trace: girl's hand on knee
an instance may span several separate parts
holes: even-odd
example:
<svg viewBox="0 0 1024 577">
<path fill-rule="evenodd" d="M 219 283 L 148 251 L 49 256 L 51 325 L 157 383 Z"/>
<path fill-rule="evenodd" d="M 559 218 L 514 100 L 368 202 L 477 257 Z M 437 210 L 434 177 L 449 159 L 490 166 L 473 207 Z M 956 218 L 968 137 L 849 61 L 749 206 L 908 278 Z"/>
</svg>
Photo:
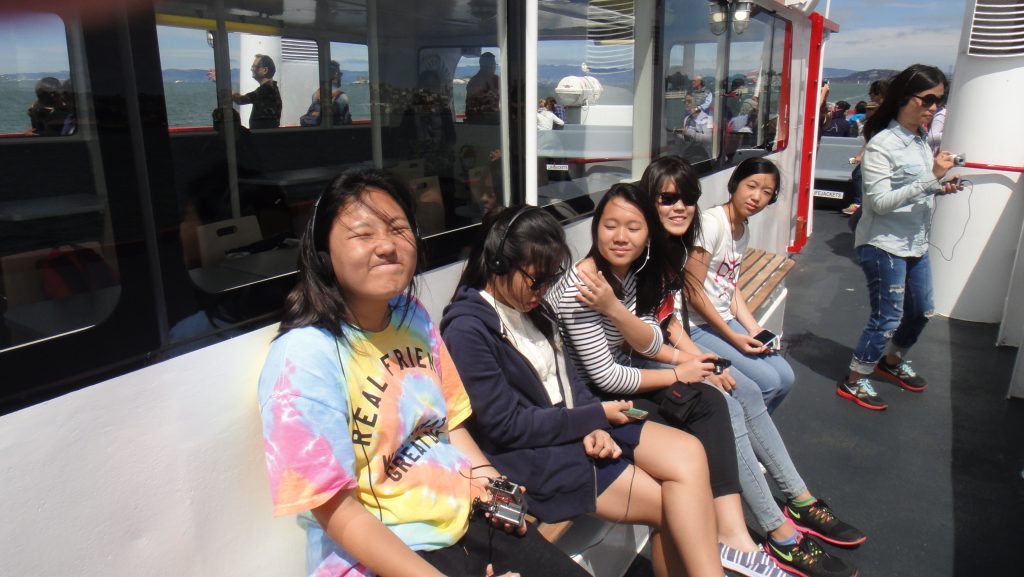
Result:
<svg viewBox="0 0 1024 577">
<path fill-rule="evenodd" d="M 585 436 L 583 440 L 585 451 L 587 455 L 593 458 L 605 459 L 610 458 L 614 459 L 620 457 L 622 453 L 621 448 L 616 444 L 607 431 L 598 429 Z"/>
<path fill-rule="evenodd" d="M 630 401 L 616 400 L 618 401 L 609 401 L 601 402 L 606 418 L 610 424 L 617 425 L 621 425 L 630 422 L 630 418 L 622 412 L 625 410 L 633 407 L 633 403 Z"/>
<path fill-rule="evenodd" d="M 730 374 L 730 369 L 725 369 L 721 375 L 712 375 L 707 378 L 706 381 L 713 386 L 727 393 L 733 391 L 736 387 L 735 381 Z"/>
</svg>

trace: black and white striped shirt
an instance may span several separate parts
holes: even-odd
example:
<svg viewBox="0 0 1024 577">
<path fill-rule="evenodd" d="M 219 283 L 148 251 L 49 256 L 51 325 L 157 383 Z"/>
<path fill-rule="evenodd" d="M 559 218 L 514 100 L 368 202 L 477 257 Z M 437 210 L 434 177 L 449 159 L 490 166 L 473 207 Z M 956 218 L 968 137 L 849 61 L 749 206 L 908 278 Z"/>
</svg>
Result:
<svg viewBox="0 0 1024 577">
<path fill-rule="evenodd" d="M 570 356 L 579 374 L 603 392 L 615 395 L 635 395 L 639 388 L 641 377 L 640 369 L 630 366 L 630 357 L 621 350 L 625 338 L 611 320 L 591 309 L 577 299 L 579 291 L 575 285 L 583 284 L 574 266 L 562 278 L 545 297 L 548 303 L 556 311 L 560 331 Z M 624 298 L 622 302 L 628 310 L 635 313 L 636 299 L 636 274 L 631 270 L 622 283 Z M 648 349 L 639 353 L 645 356 L 651 356 L 661 349 L 664 340 L 652 314 L 639 317 L 652 326 L 652 341 Z"/>
</svg>

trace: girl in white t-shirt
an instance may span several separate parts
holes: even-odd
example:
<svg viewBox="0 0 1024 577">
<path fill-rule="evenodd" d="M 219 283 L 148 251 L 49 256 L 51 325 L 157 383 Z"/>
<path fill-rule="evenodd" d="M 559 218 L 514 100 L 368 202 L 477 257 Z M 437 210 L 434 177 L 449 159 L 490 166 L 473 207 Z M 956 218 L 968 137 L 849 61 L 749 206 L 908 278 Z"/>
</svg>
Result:
<svg viewBox="0 0 1024 577">
<path fill-rule="evenodd" d="M 687 272 L 697 279 L 703 279 L 703 291 L 690 291 L 690 325 L 692 339 L 701 347 L 731 360 L 735 368 L 758 384 L 770 413 L 776 409 L 791 389 L 796 376 L 788 362 L 777 353 L 777 343 L 773 348 L 753 338 L 764 330 L 751 313 L 737 284 L 740 274 L 742 258 L 749 241 L 748 219 L 762 210 L 777 199 L 781 176 L 774 163 L 763 158 L 750 158 L 738 165 L 727 184 L 731 199 L 725 204 L 711 208 L 703 213 L 701 234 L 696 240 L 693 254 L 686 265 Z"/>
</svg>

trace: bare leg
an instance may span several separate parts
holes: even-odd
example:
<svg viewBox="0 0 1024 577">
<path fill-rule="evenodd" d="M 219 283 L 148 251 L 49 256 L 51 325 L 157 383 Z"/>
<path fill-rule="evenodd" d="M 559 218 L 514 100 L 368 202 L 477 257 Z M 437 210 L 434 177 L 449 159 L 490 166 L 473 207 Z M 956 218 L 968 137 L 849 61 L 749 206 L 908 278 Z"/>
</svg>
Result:
<svg viewBox="0 0 1024 577">
<path fill-rule="evenodd" d="M 747 552 L 761 550 L 750 536 L 743 513 L 740 493 L 736 493 L 715 498 L 714 505 L 718 527 L 718 538 L 720 542 L 734 549 Z"/>
<path fill-rule="evenodd" d="M 678 560 L 679 556 L 672 551 L 674 544 L 670 541 L 666 543 L 660 530 L 662 523 L 662 510 L 661 487 L 659 483 L 642 470 L 630 466 L 597 499 L 597 515 L 603 519 L 618 522 L 638 523 L 651 526 L 654 531 L 652 538 L 652 563 L 656 577 L 669 577 L 681 574 L 681 564 Z"/>
<path fill-rule="evenodd" d="M 718 533 L 706 457 L 701 443 L 690 435 L 678 430 L 648 422 L 643 429 L 641 440 L 634 453 L 637 466 L 661 483 L 663 518 L 662 529 L 675 545 L 689 575 L 693 577 L 713 576 L 720 577 L 723 572 L 720 561 L 717 540 Z"/>
</svg>

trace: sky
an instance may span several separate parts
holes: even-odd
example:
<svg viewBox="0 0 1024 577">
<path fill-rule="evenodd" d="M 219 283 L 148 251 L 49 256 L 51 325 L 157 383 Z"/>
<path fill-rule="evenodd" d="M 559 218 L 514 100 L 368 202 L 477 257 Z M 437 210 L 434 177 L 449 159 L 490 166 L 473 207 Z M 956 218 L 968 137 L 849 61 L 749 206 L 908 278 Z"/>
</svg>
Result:
<svg viewBox="0 0 1024 577">
<path fill-rule="evenodd" d="M 840 32 L 832 35 L 826 47 L 825 67 L 859 70 L 874 68 L 901 69 L 918 62 L 934 65 L 947 72 L 955 63 L 966 0 L 831 0 L 829 18 L 840 25 Z M 0 48 L 6 57 L 0 61 L 0 73 L 63 70 L 67 68 L 67 48 L 51 39 L 63 37 L 63 26 L 55 16 L 41 16 L 27 20 L 15 21 L 0 17 Z M 173 48 L 174 55 L 161 64 L 166 68 L 208 68 L 212 66 L 212 52 L 206 44 L 205 33 L 200 31 L 162 29 L 160 33 L 161 45 Z M 364 47 L 336 45 L 334 57 L 340 60 L 344 69 L 353 70 L 365 69 L 366 52 Z M 556 55 L 571 58 L 565 50 L 556 42 L 544 47 L 554 61 Z M 817 10 L 823 14 L 830 0 L 820 0 Z M 232 54 L 236 53 L 237 40 L 233 39 Z"/>
<path fill-rule="evenodd" d="M 832 35 L 825 47 L 825 67 L 859 70 L 878 68 L 901 70 L 914 63 L 931 64 L 946 72 L 955 65 L 965 10 L 965 0 L 831 0 L 829 19 L 841 25 L 839 33 Z M 816 10 L 824 14 L 828 0 L 821 0 Z"/>
</svg>

